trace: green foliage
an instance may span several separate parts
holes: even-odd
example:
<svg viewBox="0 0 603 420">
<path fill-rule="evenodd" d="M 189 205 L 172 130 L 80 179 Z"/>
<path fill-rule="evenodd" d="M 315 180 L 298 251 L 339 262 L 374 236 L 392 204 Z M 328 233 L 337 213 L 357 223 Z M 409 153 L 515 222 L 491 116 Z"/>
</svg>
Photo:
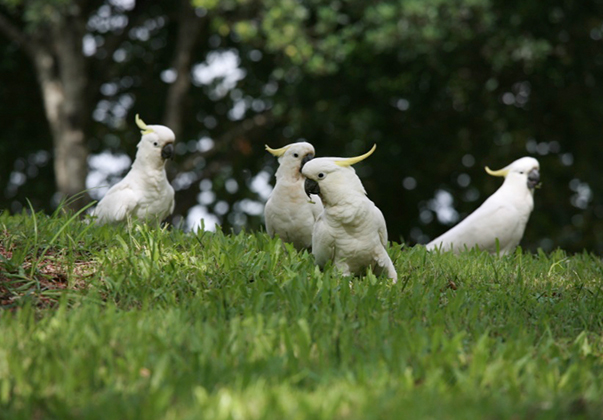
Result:
<svg viewBox="0 0 603 420">
<path fill-rule="evenodd" d="M 245 74 L 231 90 L 224 89 L 221 78 L 193 85 L 182 112 L 182 133 L 178 133 L 177 158 L 168 165 L 170 180 L 179 179 L 174 219 L 177 223 L 198 203 L 201 180 L 210 180 L 214 202 L 203 204 L 207 212 L 214 213 L 225 230 L 256 230 L 262 227 L 261 211 L 245 212 L 241 202 L 263 200 L 250 187 L 258 173 L 272 174 L 277 162 L 264 151 L 264 143 L 277 147 L 303 138 L 315 145 L 318 156 L 357 156 L 377 142 L 377 154 L 357 167 L 369 196 L 385 214 L 390 238 L 409 244 L 424 243 L 447 230 L 453 222 L 440 219 L 433 198 L 442 191 L 449 193 L 460 220 L 472 211 L 501 184 L 483 173 L 483 166 L 501 167 L 526 154 L 539 158 L 544 187 L 535 193 L 535 208 L 522 243 L 526 250 L 563 248 L 569 252 L 603 252 L 603 208 L 598 144 L 603 116 L 602 63 L 603 11 L 602 2 L 523 2 L 488 0 L 392 0 L 372 2 L 361 0 L 226 0 L 193 0 L 202 30 L 190 61 L 197 65 L 225 51 L 234 51 Z M 96 29 L 90 23 L 86 40 L 94 51 L 88 59 L 91 83 L 104 89 L 90 89 L 90 102 L 84 105 L 96 116 L 87 136 L 91 153 L 109 150 L 134 156 L 138 130 L 132 130 L 132 115 L 139 111 L 148 122 L 160 122 L 168 87 L 164 72 L 174 66 L 174 40 L 180 26 L 177 1 L 125 9 L 114 2 L 102 2 L 82 9 L 83 22 L 102 22 Z M 36 210 L 53 211 L 53 193 L 50 136 L 33 73 L 15 43 L 0 39 L 0 76 L 12 82 L 0 86 L 0 97 L 12 106 L 5 110 L 7 122 L 0 136 L 0 179 L 2 192 L 0 207 L 19 213 L 29 198 Z M 10 19 L 22 29 L 71 3 L 65 0 L 23 2 L 4 0 Z M 201 151 L 195 141 L 206 137 L 214 140 L 213 149 Z M 245 105 L 241 115 L 233 116 L 232 110 Z M 112 20 L 125 27 L 110 28 Z"/>
<path fill-rule="evenodd" d="M 321 272 L 314 266 L 312 257 L 261 233 L 191 232 L 142 226 L 99 226 L 69 221 L 68 216 L 3 216 L 0 220 L 4 233 L 1 240 L 0 293 L 15 280 L 12 274 L 50 244 L 68 286 L 42 306 L 39 294 L 17 295 L 0 309 L 0 411 L 7 418 L 116 418 L 313 419 L 372 419 L 397 417 L 402 411 L 408 418 L 598 418 L 602 409 L 600 396 L 603 391 L 603 367 L 601 261 L 587 253 L 569 257 L 563 252 L 527 254 L 518 249 L 514 255 L 498 257 L 473 251 L 459 256 L 427 253 L 423 247 L 406 248 L 392 243 L 389 250 L 401 278 L 397 285 L 369 273 L 361 278 L 342 278 L 330 267 Z M 75 268 L 87 263 L 87 275 Z"/>
<path fill-rule="evenodd" d="M 548 3 L 544 10 L 535 2 L 409 0 L 373 2 L 345 1 L 264 2 L 259 36 L 276 56 L 274 76 L 280 87 L 273 113 L 286 120 L 293 139 L 302 138 L 314 144 L 319 155 L 355 155 L 377 142 L 379 148 L 372 162 L 367 161 L 361 175 L 371 199 L 383 210 L 391 237 L 419 244 L 444 232 L 452 223 L 440 220 L 432 200 L 437 190 L 451 193 L 460 219 L 470 213 L 499 185 L 483 175 L 483 167 L 497 161 L 501 167 L 522 156 L 533 155 L 541 161 L 544 187 L 535 194 L 536 207 L 523 242 L 528 250 L 563 248 L 577 253 L 586 248 L 600 253 L 603 228 L 597 165 L 591 139 L 598 138 L 603 110 L 600 99 L 601 33 L 601 2 L 590 2 L 577 6 L 562 2 Z M 404 179 L 411 179 L 411 187 L 403 187 Z"/>
<path fill-rule="evenodd" d="M 0 0 L 0 5 L 5 7 L 12 12 L 22 8 L 24 20 L 31 26 L 27 29 L 33 31 L 37 29 L 39 25 L 56 20 L 58 16 L 64 13 L 67 8 L 72 7 L 79 7 L 71 0 L 30 0 L 26 1 L 22 0 Z"/>
</svg>

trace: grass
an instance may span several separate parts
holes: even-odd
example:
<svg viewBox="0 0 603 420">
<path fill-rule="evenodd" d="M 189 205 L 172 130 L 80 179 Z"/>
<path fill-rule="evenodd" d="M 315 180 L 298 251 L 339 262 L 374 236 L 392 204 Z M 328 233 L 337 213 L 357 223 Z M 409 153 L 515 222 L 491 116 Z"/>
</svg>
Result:
<svg viewBox="0 0 603 420">
<path fill-rule="evenodd" d="M 156 229 L 146 226 L 119 227 L 90 225 L 61 215 L 0 215 L 0 419 L 200 419 L 470 419 L 594 419 L 603 417 L 603 319 L 602 260 L 587 253 L 570 256 L 559 250 L 549 254 L 515 254 L 499 258 L 471 250 L 460 256 L 427 253 L 423 247 L 407 248 L 393 243 L 389 250 L 401 280 L 396 284 L 368 273 L 364 278 L 342 278 L 331 268 L 317 270 L 309 253 L 299 253 L 262 233 L 185 233 L 176 229 Z"/>
</svg>

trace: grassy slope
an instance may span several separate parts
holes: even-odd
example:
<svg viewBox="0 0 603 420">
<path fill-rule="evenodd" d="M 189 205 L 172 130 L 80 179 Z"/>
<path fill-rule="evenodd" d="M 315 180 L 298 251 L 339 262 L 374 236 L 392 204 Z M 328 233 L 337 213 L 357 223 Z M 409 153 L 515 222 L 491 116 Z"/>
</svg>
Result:
<svg viewBox="0 0 603 420">
<path fill-rule="evenodd" d="M 289 419 L 464 418 L 600 418 L 603 414 L 602 261 L 588 254 L 567 257 L 561 250 L 548 255 L 517 254 L 501 258 L 471 251 L 461 256 L 427 254 L 423 248 L 402 249 L 396 244 L 389 249 L 401 279 L 396 285 L 370 274 L 364 278 L 342 279 L 331 268 L 321 272 L 314 267 L 311 254 L 300 254 L 261 233 L 233 235 L 154 230 L 146 227 L 101 227 L 40 215 L 32 217 L 1 215 L 0 220 L 0 305 L 0 418 Z"/>
</svg>

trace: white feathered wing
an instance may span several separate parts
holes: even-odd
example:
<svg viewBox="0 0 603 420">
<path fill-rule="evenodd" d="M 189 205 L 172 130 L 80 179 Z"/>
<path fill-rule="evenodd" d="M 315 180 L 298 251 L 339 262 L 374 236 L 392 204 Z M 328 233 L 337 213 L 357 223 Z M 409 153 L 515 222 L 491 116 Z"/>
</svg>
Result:
<svg viewBox="0 0 603 420">
<path fill-rule="evenodd" d="M 111 187 L 93 211 L 96 222 L 100 224 L 118 222 L 133 218 L 143 221 L 151 221 L 160 222 L 172 213 L 175 204 L 173 187 L 169 184 L 165 169 L 166 160 L 172 157 L 175 138 L 173 131 L 167 127 L 159 125 L 147 125 L 136 116 L 136 123 L 142 130 L 142 137 L 137 146 L 136 157 L 128 174 L 119 182 Z"/>
<path fill-rule="evenodd" d="M 279 236 L 283 241 L 291 243 L 299 251 L 312 248 L 312 234 L 315 221 L 322 211 L 323 206 L 319 197 L 314 195 L 309 199 L 304 190 L 304 179 L 301 173 L 301 167 L 314 157 L 314 147 L 305 141 L 291 144 L 279 149 L 272 149 L 266 146 L 266 150 L 279 159 L 279 166 L 276 173 L 276 181 L 275 186 L 265 206 L 264 214 L 267 233 L 272 237 Z"/>
<path fill-rule="evenodd" d="M 427 250 L 439 249 L 459 253 L 466 249 L 478 248 L 492 253 L 508 254 L 513 251 L 521 241 L 529 218 L 534 206 L 533 196 L 534 188 L 540 181 L 538 160 L 529 157 L 525 157 L 517 160 L 500 171 L 486 170 L 491 174 L 497 176 L 505 176 L 505 180 L 499 189 L 493 194 L 477 209 L 458 224 L 426 245 Z"/>
<path fill-rule="evenodd" d="M 314 226 L 312 242 L 312 249 L 317 265 L 323 267 L 329 260 L 345 275 L 363 275 L 369 267 L 378 275 L 385 274 L 395 282 L 397 281 L 397 272 L 386 250 L 387 242 L 387 233 L 386 224 L 383 214 L 367 196 L 363 186 L 351 165 L 365 159 L 374 151 L 374 147 L 367 154 L 354 158 L 318 158 L 306 163 L 302 169 L 302 173 L 306 177 L 305 186 L 307 194 L 316 193 L 322 198 L 324 209 Z"/>
<path fill-rule="evenodd" d="M 341 201 L 337 206 L 325 206 L 325 209 L 318 219 L 314 227 L 312 248 L 316 263 L 322 268 L 329 261 L 333 261 L 334 265 L 345 275 L 362 275 L 369 266 L 376 275 L 384 274 L 395 281 L 397 280 L 397 274 L 394 266 L 386 250 L 387 242 L 387 232 L 385 219 L 381 211 L 365 196 L 357 196 L 351 202 Z"/>
<path fill-rule="evenodd" d="M 173 212 L 175 204 L 174 198 L 175 194 L 173 187 L 168 183 L 167 178 L 156 173 L 146 174 L 142 171 L 134 168 L 123 179 L 112 187 L 98 204 L 94 212 L 98 223 L 122 222 L 129 218 L 134 218 L 144 221 L 162 221 Z"/>
</svg>

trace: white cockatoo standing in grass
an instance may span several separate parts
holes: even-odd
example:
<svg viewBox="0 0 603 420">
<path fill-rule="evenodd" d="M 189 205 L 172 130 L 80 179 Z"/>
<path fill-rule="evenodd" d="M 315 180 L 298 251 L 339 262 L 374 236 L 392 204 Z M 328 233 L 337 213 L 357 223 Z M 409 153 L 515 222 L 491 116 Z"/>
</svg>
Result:
<svg viewBox="0 0 603 420">
<path fill-rule="evenodd" d="M 96 207 L 94 214 L 98 223 L 120 222 L 131 218 L 135 218 L 143 221 L 153 221 L 160 222 L 172 213 L 175 204 L 173 187 L 169 184 L 165 169 L 166 160 L 173 156 L 175 136 L 172 130 L 165 126 L 159 125 L 146 125 L 137 114 L 135 122 L 142 131 L 142 137 L 137 146 L 137 151 L 135 159 L 129 172 L 120 182 L 112 186 Z"/>
<path fill-rule="evenodd" d="M 265 221 L 267 233 L 271 236 L 278 235 L 283 241 L 292 243 L 297 250 L 310 249 L 312 245 L 312 232 L 315 221 L 322 211 L 323 207 L 319 196 L 309 201 L 304 189 L 304 179 L 301 173 L 302 166 L 314 157 L 314 147 L 308 142 L 297 142 L 275 150 L 266 145 L 266 150 L 279 159 L 279 166 L 276 172 L 276 184 L 265 206 Z"/>
<path fill-rule="evenodd" d="M 306 193 L 319 195 L 324 205 L 324 209 L 314 226 L 312 241 L 312 252 L 318 265 L 322 267 L 330 260 L 345 275 L 361 275 L 370 267 L 376 275 L 385 274 L 396 283 L 398 274 L 386 250 L 387 240 L 386 222 L 382 213 L 367 196 L 365 190 L 352 165 L 363 160 L 372 154 L 377 146 L 373 146 L 371 150 L 365 154 L 354 158 L 316 158 L 306 163 L 302 169 L 302 174 L 306 177 L 305 184 Z"/>
<path fill-rule="evenodd" d="M 458 253 L 466 249 L 470 249 L 475 247 L 493 253 L 507 254 L 513 251 L 522 239 L 527 222 L 534 206 L 533 196 L 535 187 L 540 183 L 539 162 L 531 157 L 524 157 L 515 161 L 501 170 L 493 171 L 486 167 L 485 169 L 488 174 L 505 178 L 501 187 L 493 194 L 477 209 L 458 224 L 442 235 L 427 244 L 427 250 L 438 249 Z"/>
</svg>

